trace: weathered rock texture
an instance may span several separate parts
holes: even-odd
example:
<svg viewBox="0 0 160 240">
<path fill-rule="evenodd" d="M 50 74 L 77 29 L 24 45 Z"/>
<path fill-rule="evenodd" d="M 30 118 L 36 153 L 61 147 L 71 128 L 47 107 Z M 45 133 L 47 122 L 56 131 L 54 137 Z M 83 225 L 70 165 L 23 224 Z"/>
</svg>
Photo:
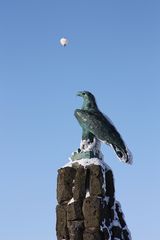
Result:
<svg viewBox="0 0 160 240">
<path fill-rule="evenodd" d="M 73 162 L 58 170 L 57 191 L 57 196 L 58 204 L 56 209 L 57 219 L 56 229 L 57 233 L 57 239 L 60 240 L 131 240 L 130 233 L 125 222 L 124 217 L 119 202 L 115 198 L 115 192 L 113 176 L 111 169 L 101 160 L 97 159 L 82 160 L 77 161 Z"/>
</svg>

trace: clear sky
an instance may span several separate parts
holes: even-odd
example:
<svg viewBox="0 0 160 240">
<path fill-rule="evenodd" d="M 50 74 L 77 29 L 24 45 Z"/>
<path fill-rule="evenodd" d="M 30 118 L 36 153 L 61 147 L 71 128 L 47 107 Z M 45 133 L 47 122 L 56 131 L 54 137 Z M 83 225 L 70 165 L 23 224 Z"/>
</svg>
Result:
<svg viewBox="0 0 160 240">
<path fill-rule="evenodd" d="M 68 162 L 68 158 L 79 145 L 81 134 L 81 130 L 73 114 L 75 108 L 81 107 L 82 100 L 75 96 L 78 90 L 88 90 L 95 94 L 99 108 L 112 119 L 134 155 L 134 163 L 132 167 L 118 161 L 112 150 L 106 146 L 102 147 L 105 160 L 114 172 L 117 199 L 121 202 L 122 208 L 134 240 L 147 240 L 156 239 L 159 234 L 160 192 L 159 181 L 160 161 L 159 157 L 160 145 L 159 137 L 160 133 L 160 0 L 86 0 L 51 0 L 2 0 L 0 5 L 0 143 L 0 239 L 7 240 L 56 240 L 55 229 L 56 186 L 57 169 Z M 69 45 L 64 49 L 59 43 L 59 39 L 65 36 L 70 40 Z"/>
</svg>

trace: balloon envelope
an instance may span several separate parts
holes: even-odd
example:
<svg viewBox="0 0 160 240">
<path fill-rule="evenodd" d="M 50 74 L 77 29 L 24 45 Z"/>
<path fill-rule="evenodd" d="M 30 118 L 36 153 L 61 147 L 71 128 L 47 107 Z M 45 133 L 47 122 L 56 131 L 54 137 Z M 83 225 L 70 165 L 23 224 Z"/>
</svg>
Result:
<svg viewBox="0 0 160 240">
<path fill-rule="evenodd" d="M 69 42 L 67 38 L 62 38 L 60 39 L 60 43 L 62 46 L 66 46 L 68 43 Z"/>
</svg>

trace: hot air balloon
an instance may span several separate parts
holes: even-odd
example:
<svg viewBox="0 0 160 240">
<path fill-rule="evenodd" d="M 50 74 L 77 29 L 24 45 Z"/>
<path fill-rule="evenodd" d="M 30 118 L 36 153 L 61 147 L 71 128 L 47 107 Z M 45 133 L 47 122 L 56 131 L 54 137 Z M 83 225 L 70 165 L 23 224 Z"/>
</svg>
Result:
<svg viewBox="0 0 160 240">
<path fill-rule="evenodd" d="M 60 40 L 60 44 L 65 47 L 66 46 L 67 46 L 69 42 L 67 38 L 61 38 Z"/>
</svg>

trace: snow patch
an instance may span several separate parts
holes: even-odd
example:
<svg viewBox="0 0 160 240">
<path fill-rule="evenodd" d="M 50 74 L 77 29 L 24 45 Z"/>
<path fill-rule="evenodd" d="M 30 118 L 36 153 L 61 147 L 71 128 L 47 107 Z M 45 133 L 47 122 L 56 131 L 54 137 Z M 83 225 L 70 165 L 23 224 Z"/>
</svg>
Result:
<svg viewBox="0 0 160 240">
<path fill-rule="evenodd" d="M 105 219 L 104 219 L 101 224 L 100 229 L 103 233 L 103 229 L 108 227 L 106 226 L 105 222 Z"/>
<path fill-rule="evenodd" d="M 91 197 L 90 196 L 89 190 L 88 189 L 86 192 L 85 198 Z"/>
<path fill-rule="evenodd" d="M 116 205 L 115 202 L 111 209 L 114 211 L 114 218 L 110 225 L 110 227 L 115 226 L 117 226 L 121 228 L 120 221 L 119 223 L 119 218 L 117 214 L 116 207 Z"/>
<path fill-rule="evenodd" d="M 66 167 L 71 167 L 76 163 L 83 166 L 85 168 L 90 165 L 94 164 L 95 165 L 99 165 L 103 168 L 102 169 L 107 171 L 111 169 L 110 168 L 103 160 L 96 158 L 87 159 L 89 158 L 85 159 L 76 160 L 72 161 L 70 158 L 70 161 L 68 163 L 63 166 L 63 168 Z"/>
<path fill-rule="evenodd" d="M 70 202 L 69 200 L 68 205 L 74 202 L 75 201 L 73 197 L 72 198 L 71 200 L 70 198 Z"/>
<path fill-rule="evenodd" d="M 104 229 L 108 229 L 108 228 L 105 223 L 105 219 L 104 219 L 101 224 L 100 227 L 100 229 L 103 233 L 104 231 Z M 108 234 L 109 232 L 109 239 L 107 240 L 111 240 L 111 236 L 109 231 Z"/>
<path fill-rule="evenodd" d="M 96 138 L 94 138 L 92 143 L 89 139 L 85 140 L 81 140 L 80 147 L 80 148 L 83 152 L 90 151 L 99 152 L 100 150 L 101 145 L 99 140 Z"/>
<path fill-rule="evenodd" d="M 106 203 L 108 205 L 110 197 L 109 196 L 105 196 L 103 199 Z"/>
<path fill-rule="evenodd" d="M 103 169 L 102 167 L 103 180 L 102 189 L 103 187 L 104 192 L 106 192 L 106 177 L 105 172 L 106 174 L 106 169 Z"/>
</svg>

